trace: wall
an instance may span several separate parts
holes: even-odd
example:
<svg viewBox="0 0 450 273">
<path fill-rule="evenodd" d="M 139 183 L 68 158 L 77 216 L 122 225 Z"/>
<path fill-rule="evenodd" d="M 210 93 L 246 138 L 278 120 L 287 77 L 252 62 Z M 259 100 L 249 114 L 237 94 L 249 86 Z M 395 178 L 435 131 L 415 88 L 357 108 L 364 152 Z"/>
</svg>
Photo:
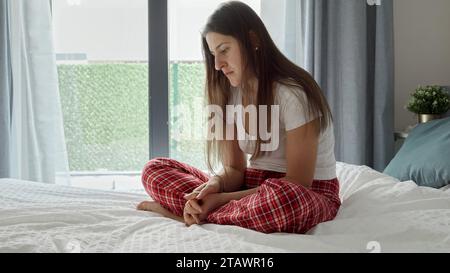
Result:
<svg viewBox="0 0 450 273">
<path fill-rule="evenodd" d="M 416 123 L 416 118 L 412 113 L 405 109 L 410 93 L 419 85 L 441 85 L 450 86 L 450 0 L 394 0 L 395 61 L 395 126 L 396 130 L 402 130 L 408 126 Z"/>
</svg>

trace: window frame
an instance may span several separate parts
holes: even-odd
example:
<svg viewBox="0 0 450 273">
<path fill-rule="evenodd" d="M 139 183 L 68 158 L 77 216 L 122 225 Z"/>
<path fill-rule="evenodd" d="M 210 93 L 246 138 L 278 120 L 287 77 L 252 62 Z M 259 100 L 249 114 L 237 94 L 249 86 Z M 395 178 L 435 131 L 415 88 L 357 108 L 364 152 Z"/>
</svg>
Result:
<svg viewBox="0 0 450 273">
<path fill-rule="evenodd" d="M 169 84 L 168 31 L 168 1 L 164 0 L 152 0 L 148 2 L 148 30 L 149 60 L 148 59 L 149 70 L 149 158 L 162 157 L 169 157 Z"/>
</svg>

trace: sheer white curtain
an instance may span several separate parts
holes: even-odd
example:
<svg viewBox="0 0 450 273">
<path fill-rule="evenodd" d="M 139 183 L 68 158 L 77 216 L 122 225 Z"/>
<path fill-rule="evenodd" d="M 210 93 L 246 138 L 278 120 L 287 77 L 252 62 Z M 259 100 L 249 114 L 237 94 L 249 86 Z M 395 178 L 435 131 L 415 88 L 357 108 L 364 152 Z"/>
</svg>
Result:
<svg viewBox="0 0 450 273">
<path fill-rule="evenodd" d="M 261 0 L 261 16 L 271 36 L 281 51 L 292 61 L 298 65 L 303 66 L 305 62 L 304 45 L 303 40 L 305 36 L 301 14 L 302 14 L 302 2 L 298 0 Z"/>
<path fill-rule="evenodd" d="M 2 143 L 1 147 L 7 147 L 8 151 L 3 151 L 0 160 L 3 172 L 1 176 L 48 183 L 69 184 L 68 163 L 64 135 L 55 56 L 53 47 L 50 0 L 3 0 L 1 13 L 6 20 L 0 20 L 3 36 L 1 41 L 2 55 L 1 85 L 4 89 L 0 94 L 2 103 L 9 107 L 9 114 L 0 113 L 9 120 L 0 124 L 0 133 L 9 135 L 1 138 Z"/>
</svg>

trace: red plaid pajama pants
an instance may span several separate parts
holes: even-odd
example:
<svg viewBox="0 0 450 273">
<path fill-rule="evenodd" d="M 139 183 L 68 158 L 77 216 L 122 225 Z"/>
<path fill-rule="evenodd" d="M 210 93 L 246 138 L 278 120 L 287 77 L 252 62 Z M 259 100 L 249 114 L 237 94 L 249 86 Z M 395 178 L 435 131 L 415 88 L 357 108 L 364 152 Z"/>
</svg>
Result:
<svg viewBox="0 0 450 273">
<path fill-rule="evenodd" d="M 286 174 L 277 172 L 252 169 L 248 168 L 245 172 L 245 189 L 261 186 L 257 192 L 238 200 L 234 200 L 211 212 L 206 219 L 209 223 L 228 225 L 234 225 L 266 233 L 280 232 L 295 233 L 305 233 L 310 229 L 320 223 L 334 219 L 340 206 L 339 191 L 339 183 L 337 179 L 329 180 L 314 180 L 310 189 L 281 179 Z M 186 201 L 184 195 L 192 192 L 195 188 L 209 180 L 209 176 L 196 168 L 172 159 L 164 158 L 155 158 L 145 165 L 142 176 L 142 183 L 147 193 L 165 208 L 178 216 L 182 216 Z"/>
</svg>

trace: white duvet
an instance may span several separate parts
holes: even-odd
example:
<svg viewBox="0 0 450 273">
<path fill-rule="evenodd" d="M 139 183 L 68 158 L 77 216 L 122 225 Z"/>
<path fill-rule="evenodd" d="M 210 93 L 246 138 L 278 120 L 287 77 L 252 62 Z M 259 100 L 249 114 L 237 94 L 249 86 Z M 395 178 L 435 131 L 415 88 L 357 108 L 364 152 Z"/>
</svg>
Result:
<svg viewBox="0 0 450 273">
<path fill-rule="evenodd" d="M 278 233 L 269 235 L 233 226 L 224 226 L 209 224 L 200 226 L 194 225 L 188 228 L 181 223 L 162 217 L 154 213 L 135 210 L 135 204 L 148 198 L 144 195 L 92 190 L 43 184 L 9 179 L 0 179 L 0 252 L 265 252 L 450 252 L 450 189 L 442 190 L 419 187 L 412 182 L 400 182 L 367 167 L 338 163 L 337 167 L 341 188 L 342 206 L 335 220 L 318 225 L 306 235 Z"/>
</svg>

